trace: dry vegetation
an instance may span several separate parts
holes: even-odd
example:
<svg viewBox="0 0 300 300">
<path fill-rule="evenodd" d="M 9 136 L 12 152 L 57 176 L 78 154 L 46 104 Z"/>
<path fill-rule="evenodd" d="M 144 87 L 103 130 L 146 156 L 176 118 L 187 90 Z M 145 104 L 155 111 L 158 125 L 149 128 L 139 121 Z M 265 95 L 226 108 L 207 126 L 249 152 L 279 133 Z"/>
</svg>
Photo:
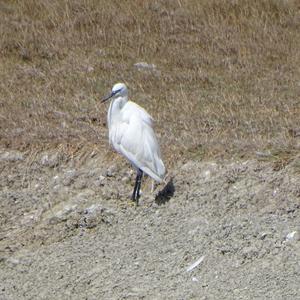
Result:
<svg viewBox="0 0 300 300">
<path fill-rule="evenodd" d="M 66 1 L 28 0 L 0 1 L 0 147 L 28 150 L 61 147 L 72 152 L 82 149 L 96 149 L 107 152 L 105 119 L 107 107 L 101 106 L 97 100 L 106 93 L 116 81 L 125 81 L 129 86 L 133 99 L 149 110 L 156 120 L 165 159 L 171 161 L 179 157 L 194 157 L 253 156 L 258 151 L 289 159 L 295 156 L 299 150 L 300 122 L 300 6 L 298 1 L 278 0 L 213 1 L 209 0 L 113 1 L 83 0 Z M 142 61 L 157 65 L 157 70 L 138 70 L 132 65 Z"/>
</svg>

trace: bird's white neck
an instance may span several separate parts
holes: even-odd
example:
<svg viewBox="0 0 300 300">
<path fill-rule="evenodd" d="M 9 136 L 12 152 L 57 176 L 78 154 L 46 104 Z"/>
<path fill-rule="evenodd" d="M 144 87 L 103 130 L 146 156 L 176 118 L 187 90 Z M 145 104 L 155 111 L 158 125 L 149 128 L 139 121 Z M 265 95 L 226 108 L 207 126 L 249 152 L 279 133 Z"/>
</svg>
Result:
<svg viewBox="0 0 300 300">
<path fill-rule="evenodd" d="M 121 110 L 128 101 L 128 97 L 124 96 L 122 97 L 118 97 L 112 100 L 109 109 L 108 114 L 108 118 L 109 128 L 111 124 L 119 119 Z"/>
<path fill-rule="evenodd" d="M 118 97 L 114 99 L 113 100 L 111 104 L 112 108 L 114 111 L 116 113 L 122 109 L 127 102 L 128 100 L 128 98 L 124 96 L 122 97 Z"/>
</svg>

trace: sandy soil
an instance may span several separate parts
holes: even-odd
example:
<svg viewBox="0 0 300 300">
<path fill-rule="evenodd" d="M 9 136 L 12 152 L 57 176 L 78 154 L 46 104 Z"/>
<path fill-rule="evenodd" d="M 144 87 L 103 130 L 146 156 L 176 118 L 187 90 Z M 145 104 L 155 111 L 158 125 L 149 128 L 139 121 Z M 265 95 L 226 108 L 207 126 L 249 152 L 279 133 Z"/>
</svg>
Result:
<svg viewBox="0 0 300 300">
<path fill-rule="evenodd" d="M 294 161 L 279 170 L 271 163 L 254 161 L 201 162 L 191 161 L 178 164 L 170 173 L 167 186 L 160 185 L 151 193 L 151 181 L 146 178 L 139 207 L 135 207 L 129 200 L 135 175 L 126 163 L 107 164 L 99 155 L 92 154 L 83 160 L 67 160 L 56 152 L 44 152 L 33 157 L 19 152 L 1 151 L 0 159 L 0 299 L 300 299 L 300 181 L 299 168 Z"/>
</svg>

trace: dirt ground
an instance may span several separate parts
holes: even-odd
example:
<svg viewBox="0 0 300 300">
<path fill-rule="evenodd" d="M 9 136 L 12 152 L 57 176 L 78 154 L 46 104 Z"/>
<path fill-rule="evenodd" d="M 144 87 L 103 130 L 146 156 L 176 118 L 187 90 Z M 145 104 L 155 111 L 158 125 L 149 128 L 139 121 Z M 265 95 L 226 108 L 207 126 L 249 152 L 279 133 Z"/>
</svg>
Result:
<svg viewBox="0 0 300 300">
<path fill-rule="evenodd" d="M 177 164 L 169 173 L 166 186 L 160 185 L 151 194 L 151 180 L 145 179 L 142 187 L 143 193 L 139 207 L 135 207 L 129 200 L 135 175 L 128 164 L 119 160 L 108 163 L 98 154 L 93 153 L 81 159 L 67 159 L 57 152 L 43 152 L 34 156 L 14 151 L 1 151 L 0 156 L 0 299 L 208 299 L 300 299 L 300 184 L 299 164 L 296 160 L 279 168 L 270 162 L 256 160 L 216 162 L 204 161 L 189 161 Z"/>
</svg>

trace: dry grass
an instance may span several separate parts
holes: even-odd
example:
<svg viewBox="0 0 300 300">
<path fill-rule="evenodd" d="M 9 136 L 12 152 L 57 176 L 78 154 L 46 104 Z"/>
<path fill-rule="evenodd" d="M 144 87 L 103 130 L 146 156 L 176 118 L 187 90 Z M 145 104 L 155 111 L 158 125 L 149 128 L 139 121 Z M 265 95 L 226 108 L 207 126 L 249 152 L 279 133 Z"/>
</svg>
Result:
<svg viewBox="0 0 300 300">
<path fill-rule="evenodd" d="M 16 0 L 0 2 L 0 145 L 10 148 L 37 149 L 62 147 L 74 152 L 78 149 L 107 149 L 105 121 L 107 108 L 96 102 L 117 81 L 125 81 L 129 86 L 133 99 L 149 110 L 156 120 L 164 155 L 169 162 L 179 158 L 193 157 L 254 156 L 256 151 L 278 153 L 284 153 L 283 157 L 291 158 L 299 152 L 300 118 L 300 6 L 298 1 L 263 0 L 227 1 L 195 0 L 125 1 L 76 0 L 72 1 Z M 133 65 L 141 60 L 157 65 L 157 71 L 138 71 Z"/>
</svg>

